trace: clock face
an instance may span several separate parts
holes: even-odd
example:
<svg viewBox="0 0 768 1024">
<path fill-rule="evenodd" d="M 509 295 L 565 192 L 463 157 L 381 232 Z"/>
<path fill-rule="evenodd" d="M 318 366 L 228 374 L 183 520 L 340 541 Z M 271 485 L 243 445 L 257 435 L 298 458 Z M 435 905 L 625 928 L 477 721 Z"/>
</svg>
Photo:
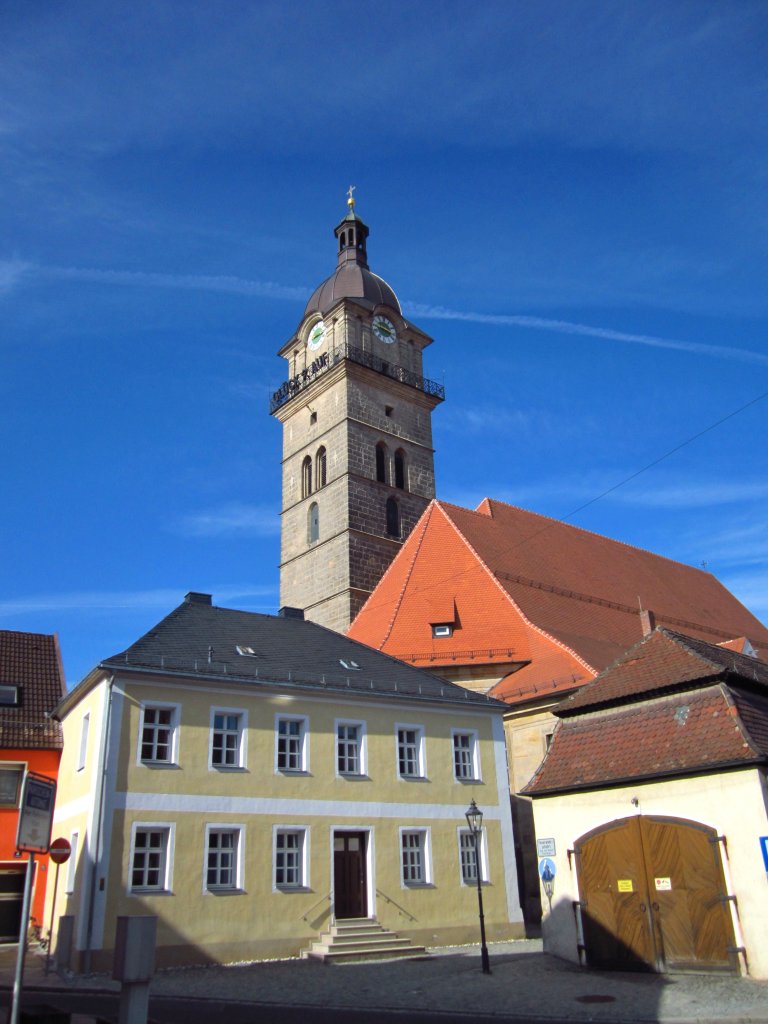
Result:
<svg viewBox="0 0 768 1024">
<path fill-rule="evenodd" d="M 325 336 L 325 327 L 324 322 L 320 319 L 312 328 L 308 337 L 307 345 L 310 350 L 314 350 L 318 349 L 324 340 Z"/>
<path fill-rule="evenodd" d="M 394 324 L 388 319 L 380 314 L 373 318 L 372 327 L 373 331 L 377 338 L 386 343 L 390 344 L 396 341 L 396 330 Z"/>
</svg>

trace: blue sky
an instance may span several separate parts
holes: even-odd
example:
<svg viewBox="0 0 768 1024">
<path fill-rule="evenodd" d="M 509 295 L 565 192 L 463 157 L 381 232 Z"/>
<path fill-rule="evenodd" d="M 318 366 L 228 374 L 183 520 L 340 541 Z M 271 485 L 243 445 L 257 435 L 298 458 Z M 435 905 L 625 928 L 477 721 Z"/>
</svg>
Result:
<svg viewBox="0 0 768 1024">
<path fill-rule="evenodd" d="M 335 266 L 334 226 L 343 214 L 346 188 L 357 185 L 358 212 L 370 226 L 369 264 L 395 288 L 407 314 L 436 340 L 426 354 L 426 375 L 446 383 L 447 399 L 434 415 L 438 497 L 472 507 L 487 494 L 561 519 L 701 431 L 702 436 L 569 519 L 581 526 L 712 571 L 764 620 L 768 618 L 768 445 L 768 247 L 768 6 L 762 2 L 527 3 L 346 3 L 6 2 L 0 8 L 0 436 L 3 454 L 0 628 L 59 633 L 70 686 L 100 659 L 123 649 L 194 589 L 213 593 L 215 603 L 273 613 L 278 605 L 280 434 L 266 401 L 286 376 L 276 351 L 297 327 L 307 295 Z"/>
</svg>

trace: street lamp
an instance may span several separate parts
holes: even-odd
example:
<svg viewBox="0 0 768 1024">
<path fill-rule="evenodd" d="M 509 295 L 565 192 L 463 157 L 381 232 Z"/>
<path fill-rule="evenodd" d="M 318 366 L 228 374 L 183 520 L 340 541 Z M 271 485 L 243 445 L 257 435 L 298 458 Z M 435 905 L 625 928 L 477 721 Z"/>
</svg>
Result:
<svg viewBox="0 0 768 1024">
<path fill-rule="evenodd" d="M 488 951 L 486 941 L 484 916 L 482 894 L 480 842 L 483 814 L 473 799 L 465 815 L 474 842 L 476 877 L 477 881 L 479 912 L 481 940 L 481 952 L 482 970 L 486 975 L 491 973 Z"/>
</svg>

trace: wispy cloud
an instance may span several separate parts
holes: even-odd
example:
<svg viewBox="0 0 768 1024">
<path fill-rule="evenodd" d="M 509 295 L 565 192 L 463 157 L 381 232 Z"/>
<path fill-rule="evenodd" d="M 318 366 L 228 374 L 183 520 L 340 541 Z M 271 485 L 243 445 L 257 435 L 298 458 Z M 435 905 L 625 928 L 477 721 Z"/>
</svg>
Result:
<svg viewBox="0 0 768 1024">
<path fill-rule="evenodd" d="M 272 536 L 278 534 L 280 529 L 279 515 L 273 506 L 258 506 L 239 503 L 231 503 L 220 507 L 184 516 L 181 520 L 178 527 L 184 535 L 196 537 L 217 537 L 237 535 Z"/>
<path fill-rule="evenodd" d="M 183 587 L 127 591 L 80 591 L 38 594 L 26 597 L 10 598 L 0 602 L 0 616 L 8 616 L 47 612 L 92 612 L 120 610 L 159 610 L 168 611 L 181 602 L 186 591 Z M 271 586 L 247 584 L 223 584 L 209 588 L 215 601 L 230 601 L 234 599 L 271 598 L 277 593 L 276 588 Z"/>
<path fill-rule="evenodd" d="M 30 268 L 30 264 L 19 259 L 14 258 L 0 261 L 0 296 L 11 292 L 16 288 Z"/>
<path fill-rule="evenodd" d="M 41 274 L 71 280 L 138 287 L 150 287 L 223 292 L 252 296 L 300 301 L 309 297 L 310 289 L 306 287 L 285 285 L 270 281 L 259 281 L 224 275 L 196 275 L 117 270 L 105 270 L 75 267 L 49 267 L 37 267 Z"/>
<path fill-rule="evenodd" d="M 625 332 L 608 328 L 571 322 L 517 314 L 490 314 L 452 310 L 444 307 L 409 302 L 404 304 L 404 309 L 409 315 L 423 319 L 451 320 L 500 326 L 516 326 L 565 334 L 587 336 L 610 341 L 683 351 L 693 354 L 768 365 L 768 355 L 747 349 L 693 342 Z"/>
</svg>

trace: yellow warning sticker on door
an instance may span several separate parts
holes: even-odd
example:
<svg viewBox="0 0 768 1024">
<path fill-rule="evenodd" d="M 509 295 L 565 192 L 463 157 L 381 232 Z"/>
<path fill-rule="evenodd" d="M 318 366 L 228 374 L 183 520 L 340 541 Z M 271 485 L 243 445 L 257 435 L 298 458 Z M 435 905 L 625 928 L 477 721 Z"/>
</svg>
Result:
<svg viewBox="0 0 768 1024">
<path fill-rule="evenodd" d="M 618 879 L 617 882 L 618 892 L 633 892 L 633 881 L 630 879 Z"/>
<path fill-rule="evenodd" d="M 658 877 L 654 879 L 655 885 L 655 889 L 658 891 L 672 891 L 671 877 Z"/>
</svg>

